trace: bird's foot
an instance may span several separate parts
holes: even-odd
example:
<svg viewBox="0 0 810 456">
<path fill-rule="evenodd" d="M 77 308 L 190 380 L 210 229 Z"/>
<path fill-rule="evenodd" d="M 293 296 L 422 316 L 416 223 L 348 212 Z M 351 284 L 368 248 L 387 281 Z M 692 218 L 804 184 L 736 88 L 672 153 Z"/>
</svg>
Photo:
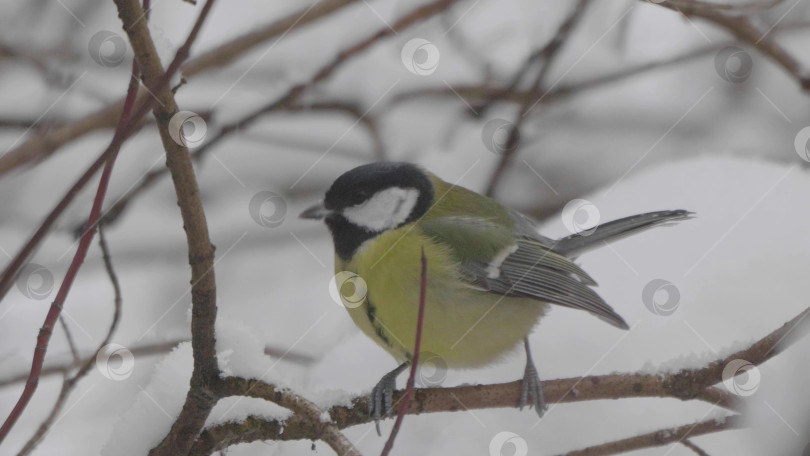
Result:
<svg viewBox="0 0 810 456">
<path fill-rule="evenodd" d="M 393 392 L 396 388 L 396 379 L 400 373 L 408 367 L 409 363 L 403 363 L 392 371 L 384 375 L 374 387 L 368 397 L 368 414 L 374 418 L 377 434 L 381 436 L 380 423 L 381 418 L 387 416 L 392 408 L 393 396 Z"/>
<path fill-rule="evenodd" d="M 538 416 L 542 418 L 547 408 L 542 389 L 542 384 L 535 366 L 531 358 L 531 354 L 528 350 L 528 342 L 526 342 L 527 350 L 527 363 L 525 369 L 523 378 L 519 405 L 521 410 L 525 406 L 534 407 Z"/>
</svg>

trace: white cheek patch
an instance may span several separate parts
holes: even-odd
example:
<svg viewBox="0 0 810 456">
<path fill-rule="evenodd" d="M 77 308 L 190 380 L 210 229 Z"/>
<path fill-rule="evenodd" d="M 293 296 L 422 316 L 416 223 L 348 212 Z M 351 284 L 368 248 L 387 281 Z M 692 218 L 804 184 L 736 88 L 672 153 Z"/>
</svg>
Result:
<svg viewBox="0 0 810 456">
<path fill-rule="evenodd" d="M 396 227 L 408 219 L 419 198 L 419 190 L 412 188 L 391 187 L 375 194 L 363 204 L 344 209 L 343 216 L 352 223 L 372 231 L 379 232 Z"/>
</svg>

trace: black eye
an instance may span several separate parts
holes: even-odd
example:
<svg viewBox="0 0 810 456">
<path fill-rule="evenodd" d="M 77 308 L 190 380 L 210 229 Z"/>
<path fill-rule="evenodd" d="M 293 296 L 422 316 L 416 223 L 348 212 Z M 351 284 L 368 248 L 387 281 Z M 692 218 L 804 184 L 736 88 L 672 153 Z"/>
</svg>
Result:
<svg viewBox="0 0 810 456">
<path fill-rule="evenodd" d="M 358 191 L 354 193 L 350 196 L 350 201 L 352 205 L 358 205 L 364 202 L 368 199 L 368 197 L 366 193 L 362 191 Z"/>
</svg>

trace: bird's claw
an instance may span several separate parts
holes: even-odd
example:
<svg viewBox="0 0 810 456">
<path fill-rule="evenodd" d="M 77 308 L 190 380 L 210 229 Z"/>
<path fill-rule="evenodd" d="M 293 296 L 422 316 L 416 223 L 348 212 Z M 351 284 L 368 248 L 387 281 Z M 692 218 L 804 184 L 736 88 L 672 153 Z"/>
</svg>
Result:
<svg viewBox="0 0 810 456">
<path fill-rule="evenodd" d="M 400 366 L 383 376 L 377 384 L 373 388 L 368 398 L 368 412 L 370 416 L 374 418 L 377 434 L 381 436 L 380 423 L 381 418 L 387 416 L 391 410 L 393 405 L 393 393 L 396 388 L 396 377 L 407 367 L 407 363 Z"/>
<path fill-rule="evenodd" d="M 525 370 L 522 385 L 519 405 L 521 410 L 525 406 L 534 407 L 538 416 L 542 418 L 547 408 L 542 389 L 542 384 L 535 366 L 529 357 Z"/>
</svg>

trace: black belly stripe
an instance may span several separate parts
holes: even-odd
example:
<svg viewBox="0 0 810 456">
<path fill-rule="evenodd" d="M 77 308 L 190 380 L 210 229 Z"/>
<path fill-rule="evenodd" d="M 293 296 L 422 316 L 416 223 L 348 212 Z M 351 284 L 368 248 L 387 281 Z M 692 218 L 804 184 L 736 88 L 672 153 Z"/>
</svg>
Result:
<svg viewBox="0 0 810 456">
<path fill-rule="evenodd" d="M 384 328 L 379 323 L 375 314 L 376 307 L 372 303 L 367 295 L 366 302 L 367 306 L 366 309 L 366 313 L 369 320 L 379 338 L 388 346 L 393 348 L 393 345 L 388 337 L 384 334 Z"/>
</svg>

